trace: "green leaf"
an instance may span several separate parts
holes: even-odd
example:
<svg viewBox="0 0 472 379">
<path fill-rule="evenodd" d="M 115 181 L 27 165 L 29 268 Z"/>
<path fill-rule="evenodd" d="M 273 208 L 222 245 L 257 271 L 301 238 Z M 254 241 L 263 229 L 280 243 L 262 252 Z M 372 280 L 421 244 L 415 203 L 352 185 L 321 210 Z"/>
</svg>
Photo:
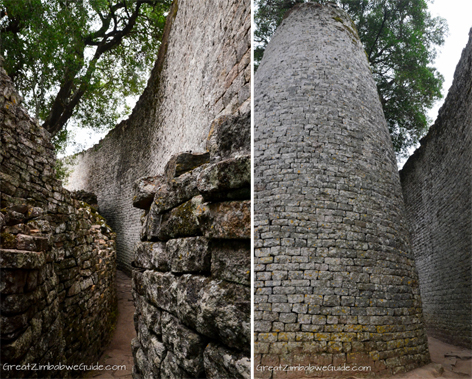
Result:
<svg viewBox="0 0 472 379">
<path fill-rule="evenodd" d="M 165 22 L 165 15 L 171 4 L 171 0 L 159 0 L 144 3 L 133 0 L 122 1 L 118 0 L 0 0 L 0 10 L 4 10 L 0 18 L 0 53 L 5 59 L 4 66 L 22 96 L 31 115 L 39 119 L 54 136 L 54 141 L 58 149 L 68 142 L 66 128 L 68 124 L 81 125 L 101 130 L 113 127 L 118 119 L 131 114 L 126 99 L 142 93 L 159 48 Z"/>
</svg>

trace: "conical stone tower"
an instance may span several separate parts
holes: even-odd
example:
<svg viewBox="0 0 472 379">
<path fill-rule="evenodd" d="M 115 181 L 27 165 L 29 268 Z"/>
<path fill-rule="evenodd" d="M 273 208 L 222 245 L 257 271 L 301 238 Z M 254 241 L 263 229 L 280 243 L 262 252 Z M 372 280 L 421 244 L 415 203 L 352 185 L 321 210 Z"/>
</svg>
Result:
<svg viewBox="0 0 472 379">
<path fill-rule="evenodd" d="M 393 374 L 415 368 L 429 361 L 416 268 L 410 245 L 397 166 L 385 119 L 365 53 L 353 24 L 345 12 L 330 6 L 304 4 L 294 8 L 287 16 L 271 40 L 255 78 L 255 267 L 256 271 L 255 320 L 255 377 L 273 378 L 286 377 L 277 369 L 302 370 L 287 377 L 320 376 L 312 372 L 322 370 L 324 378 L 345 374 L 332 366 L 341 366 L 358 376 L 364 373 L 370 375 Z M 354 372 L 352 366 L 368 366 Z"/>
</svg>

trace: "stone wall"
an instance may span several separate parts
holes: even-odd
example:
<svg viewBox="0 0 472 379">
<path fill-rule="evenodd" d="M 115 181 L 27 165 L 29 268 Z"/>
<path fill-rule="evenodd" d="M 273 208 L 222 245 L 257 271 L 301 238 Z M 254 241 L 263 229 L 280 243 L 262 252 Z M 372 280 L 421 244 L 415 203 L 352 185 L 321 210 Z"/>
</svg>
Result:
<svg viewBox="0 0 472 379">
<path fill-rule="evenodd" d="M 354 365 L 371 367 L 355 375 L 378 373 L 393 374 L 412 369 L 429 361 L 426 335 L 424 331 L 417 272 L 411 250 L 396 160 L 374 81 L 363 48 L 353 24 L 346 13 L 334 7 L 308 3 L 296 7 L 288 14 L 271 39 L 255 77 L 254 173 L 255 281 L 255 377 L 279 378 L 265 367 L 281 364 L 304 365 Z M 340 371 L 326 371 L 321 374 L 330 377 L 341 375 Z"/>
<path fill-rule="evenodd" d="M 143 178 L 135 183 L 134 205 L 145 210 L 142 219 L 141 242 L 136 245 L 133 276 L 133 295 L 136 303 L 135 322 L 137 337 L 132 343 L 135 364 L 133 371 L 133 378 L 231 378 L 250 379 L 250 274 L 251 270 L 250 249 L 251 224 L 250 199 L 251 168 L 250 151 L 250 118 L 248 113 L 245 117 L 225 117 L 215 122 L 207 153 L 195 154 L 188 152 L 172 156 L 162 176 Z"/>
<path fill-rule="evenodd" d="M 471 191 L 472 179 L 472 29 L 468 43 L 457 66 L 453 84 L 434 124 L 427 135 L 421 141 L 421 146 L 410 158 L 404 166 L 400 174 L 403 188 L 403 193 L 409 217 L 413 249 L 418 268 L 425 321 L 428 333 L 446 342 L 472 348 L 472 274 L 471 270 L 472 252 L 472 195 Z"/>
<path fill-rule="evenodd" d="M 139 178 L 161 173 L 170 156 L 182 151 L 202 152 L 213 120 L 223 115 L 248 113 L 250 106 L 250 0 L 175 0 L 167 20 L 166 29 L 159 55 L 146 88 L 129 119 L 116 126 L 98 145 L 78 155 L 67 185 L 68 189 L 83 189 L 97 194 L 101 212 L 117 234 L 118 265 L 129 272 L 135 243 L 139 240 L 139 228 L 140 212 L 132 206 L 132 183 Z"/>
<path fill-rule="evenodd" d="M 79 200 L 80 194 L 75 198 L 55 177 L 55 157 L 49 134 L 30 118 L 20 103 L 20 99 L 4 69 L 0 67 L 0 114 L 1 136 L 0 165 L 1 193 L 0 230 L 0 262 L 1 378 L 66 377 L 78 375 L 80 370 L 40 369 L 38 365 L 77 364 L 91 365 L 96 362 L 110 338 L 116 316 L 115 273 L 116 258 L 115 247 L 115 236 L 95 208 Z M 28 369 L 16 371 L 6 365 L 29 365 Z"/>
</svg>

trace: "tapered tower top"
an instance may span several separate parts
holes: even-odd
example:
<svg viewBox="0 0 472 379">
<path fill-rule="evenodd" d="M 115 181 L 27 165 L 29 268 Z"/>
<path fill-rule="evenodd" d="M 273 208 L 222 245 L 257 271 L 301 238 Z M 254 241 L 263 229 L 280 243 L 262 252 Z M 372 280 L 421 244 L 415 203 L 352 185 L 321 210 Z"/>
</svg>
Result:
<svg viewBox="0 0 472 379">
<path fill-rule="evenodd" d="M 270 365 L 276 362 L 292 365 L 335 366 L 346 364 L 366 367 L 365 374 L 405 372 L 430 360 L 422 320 L 421 303 L 414 260 L 412 256 L 395 156 L 377 91 L 364 50 L 354 25 L 345 12 L 331 6 L 308 3 L 296 6 L 289 12 L 269 43 L 255 78 L 255 198 L 256 294 L 255 298 L 256 364 Z M 329 371 L 324 375 L 331 378 L 342 372 Z"/>
</svg>

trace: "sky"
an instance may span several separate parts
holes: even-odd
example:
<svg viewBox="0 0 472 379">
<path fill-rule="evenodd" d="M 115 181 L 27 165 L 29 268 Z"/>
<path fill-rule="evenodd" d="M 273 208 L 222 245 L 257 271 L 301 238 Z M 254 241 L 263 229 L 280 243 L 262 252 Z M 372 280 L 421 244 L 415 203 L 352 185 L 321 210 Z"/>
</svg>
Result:
<svg viewBox="0 0 472 379">
<path fill-rule="evenodd" d="M 460 58 L 462 51 L 468 40 L 468 34 L 469 30 L 472 26 L 472 0 L 436 0 L 432 2 L 429 0 L 429 9 L 432 16 L 439 16 L 447 20 L 449 32 L 445 40 L 445 44 L 439 48 L 435 66 L 445 79 L 442 92 L 443 96 L 428 113 L 429 118 L 434 121 L 452 83 L 455 68 Z M 74 128 L 72 132 L 75 133 L 75 141 L 83 149 L 89 148 L 100 141 L 107 133 L 96 133 L 91 130 L 86 130 L 78 128 Z M 398 162 L 398 167 L 401 168 L 406 161 L 405 158 Z M 417 146 L 409 150 L 411 155 L 417 147 Z M 73 146 L 64 155 L 72 153 Z"/>
<path fill-rule="evenodd" d="M 442 92 L 444 96 L 429 113 L 430 118 L 435 120 L 439 109 L 447 94 L 448 90 L 452 84 L 454 72 L 461 55 L 463 49 L 466 45 L 468 40 L 468 33 L 472 25 L 472 0 L 435 0 L 434 3 L 429 5 L 430 12 L 432 16 L 439 16 L 446 19 L 449 27 L 449 33 L 446 38 L 445 43 L 440 49 L 435 66 L 445 79 Z"/>
<path fill-rule="evenodd" d="M 472 0 L 436 0 L 428 7 L 433 17 L 439 16 L 447 20 L 449 31 L 443 46 L 439 47 L 436 61 L 434 65 L 445 78 L 442 91 L 443 96 L 428 113 L 429 118 L 434 122 L 437 117 L 438 112 L 446 97 L 448 91 L 452 84 L 455 68 L 459 61 L 463 48 L 467 45 L 469 31 L 472 26 Z M 407 159 L 402 159 L 397 163 L 400 170 Z M 410 155 L 415 151 L 418 146 L 416 146 L 409 151 Z"/>
</svg>

